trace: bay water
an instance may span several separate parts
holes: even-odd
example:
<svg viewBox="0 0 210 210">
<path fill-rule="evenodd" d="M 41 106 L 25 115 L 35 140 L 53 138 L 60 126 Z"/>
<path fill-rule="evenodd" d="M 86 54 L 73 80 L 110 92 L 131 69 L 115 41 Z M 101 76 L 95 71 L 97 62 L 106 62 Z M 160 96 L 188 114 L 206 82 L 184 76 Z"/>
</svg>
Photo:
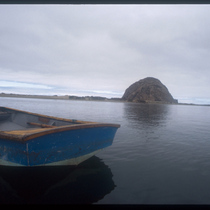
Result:
<svg viewBox="0 0 210 210">
<path fill-rule="evenodd" d="M 86 101 L 39 99 L 19 98 L 2 98 L 0 100 L 0 106 L 4 106 L 23 110 L 57 117 L 89 121 L 115 123 L 122 125 L 117 132 L 112 146 L 105 149 L 93 157 L 76 167 L 62 166 L 64 167 L 46 167 L 24 168 L 0 166 L 0 203 L 38 203 L 61 204 L 82 203 L 105 204 L 210 204 L 210 106 L 179 105 L 145 104 L 114 102 Z"/>
</svg>

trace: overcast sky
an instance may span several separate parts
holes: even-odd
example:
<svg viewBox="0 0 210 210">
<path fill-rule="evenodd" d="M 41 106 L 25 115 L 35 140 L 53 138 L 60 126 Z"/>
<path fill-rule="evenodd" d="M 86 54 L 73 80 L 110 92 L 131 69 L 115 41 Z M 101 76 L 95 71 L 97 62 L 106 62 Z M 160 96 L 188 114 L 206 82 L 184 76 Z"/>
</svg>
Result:
<svg viewBox="0 0 210 210">
<path fill-rule="evenodd" d="M 210 5 L 0 5 L 0 92 L 15 93 L 74 95 L 96 95 L 108 97 L 121 97 L 128 86 L 137 81 L 149 76 L 157 78 L 167 87 L 172 96 L 180 101 L 201 100 L 210 98 L 210 29 L 209 25 L 210 19 Z"/>
</svg>

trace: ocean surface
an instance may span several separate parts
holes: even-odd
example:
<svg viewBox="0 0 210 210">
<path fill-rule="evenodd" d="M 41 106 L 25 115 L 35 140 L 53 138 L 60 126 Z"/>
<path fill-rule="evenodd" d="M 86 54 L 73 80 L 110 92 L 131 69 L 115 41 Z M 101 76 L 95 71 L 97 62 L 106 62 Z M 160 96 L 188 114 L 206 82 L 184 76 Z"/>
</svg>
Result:
<svg viewBox="0 0 210 210">
<path fill-rule="evenodd" d="M 138 104 L 132 103 L 61 100 L 34 99 L 14 98 L 0 98 L 0 106 L 5 106 L 25 110 L 32 112 L 65 118 L 101 122 L 117 123 L 122 125 L 117 132 L 112 146 L 107 148 L 93 157 L 76 167 L 48 167 L 36 168 L 0 167 L 0 203 L 35 203 L 62 204 L 81 203 L 104 204 L 210 204 L 210 107 L 206 106 Z"/>
</svg>

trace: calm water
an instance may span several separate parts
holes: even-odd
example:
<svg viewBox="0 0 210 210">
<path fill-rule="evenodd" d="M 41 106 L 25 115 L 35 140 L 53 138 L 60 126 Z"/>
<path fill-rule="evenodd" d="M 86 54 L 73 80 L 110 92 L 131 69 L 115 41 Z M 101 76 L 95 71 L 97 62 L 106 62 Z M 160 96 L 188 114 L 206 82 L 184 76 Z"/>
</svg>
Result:
<svg viewBox="0 0 210 210">
<path fill-rule="evenodd" d="M 151 105 L 126 103 L 53 100 L 30 99 L 0 98 L 0 106 L 6 106 L 38 113 L 67 118 L 91 121 L 118 123 L 121 125 L 116 134 L 113 145 L 87 161 L 75 168 L 69 167 L 29 168 L 16 168 L 0 167 L 0 203 L 84 203 L 107 204 L 210 204 L 210 107 L 194 106 L 168 105 Z"/>
</svg>

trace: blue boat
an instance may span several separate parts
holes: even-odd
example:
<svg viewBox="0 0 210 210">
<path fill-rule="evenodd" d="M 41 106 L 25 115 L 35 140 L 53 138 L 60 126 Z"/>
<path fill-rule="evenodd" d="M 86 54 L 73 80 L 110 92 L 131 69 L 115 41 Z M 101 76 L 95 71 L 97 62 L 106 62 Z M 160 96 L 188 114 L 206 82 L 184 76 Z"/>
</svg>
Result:
<svg viewBox="0 0 210 210">
<path fill-rule="evenodd" d="M 68 165 L 77 165 L 91 157 L 103 149 L 111 145 L 117 130 L 121 126 L 118 124 L 104 123 L 100 123 L 70 119 L 66 119 L 33 113 L 15 109 L 4 107 L 0 107 L 0 165 L 15 166 L 45 166 Z"/>
</svg>

